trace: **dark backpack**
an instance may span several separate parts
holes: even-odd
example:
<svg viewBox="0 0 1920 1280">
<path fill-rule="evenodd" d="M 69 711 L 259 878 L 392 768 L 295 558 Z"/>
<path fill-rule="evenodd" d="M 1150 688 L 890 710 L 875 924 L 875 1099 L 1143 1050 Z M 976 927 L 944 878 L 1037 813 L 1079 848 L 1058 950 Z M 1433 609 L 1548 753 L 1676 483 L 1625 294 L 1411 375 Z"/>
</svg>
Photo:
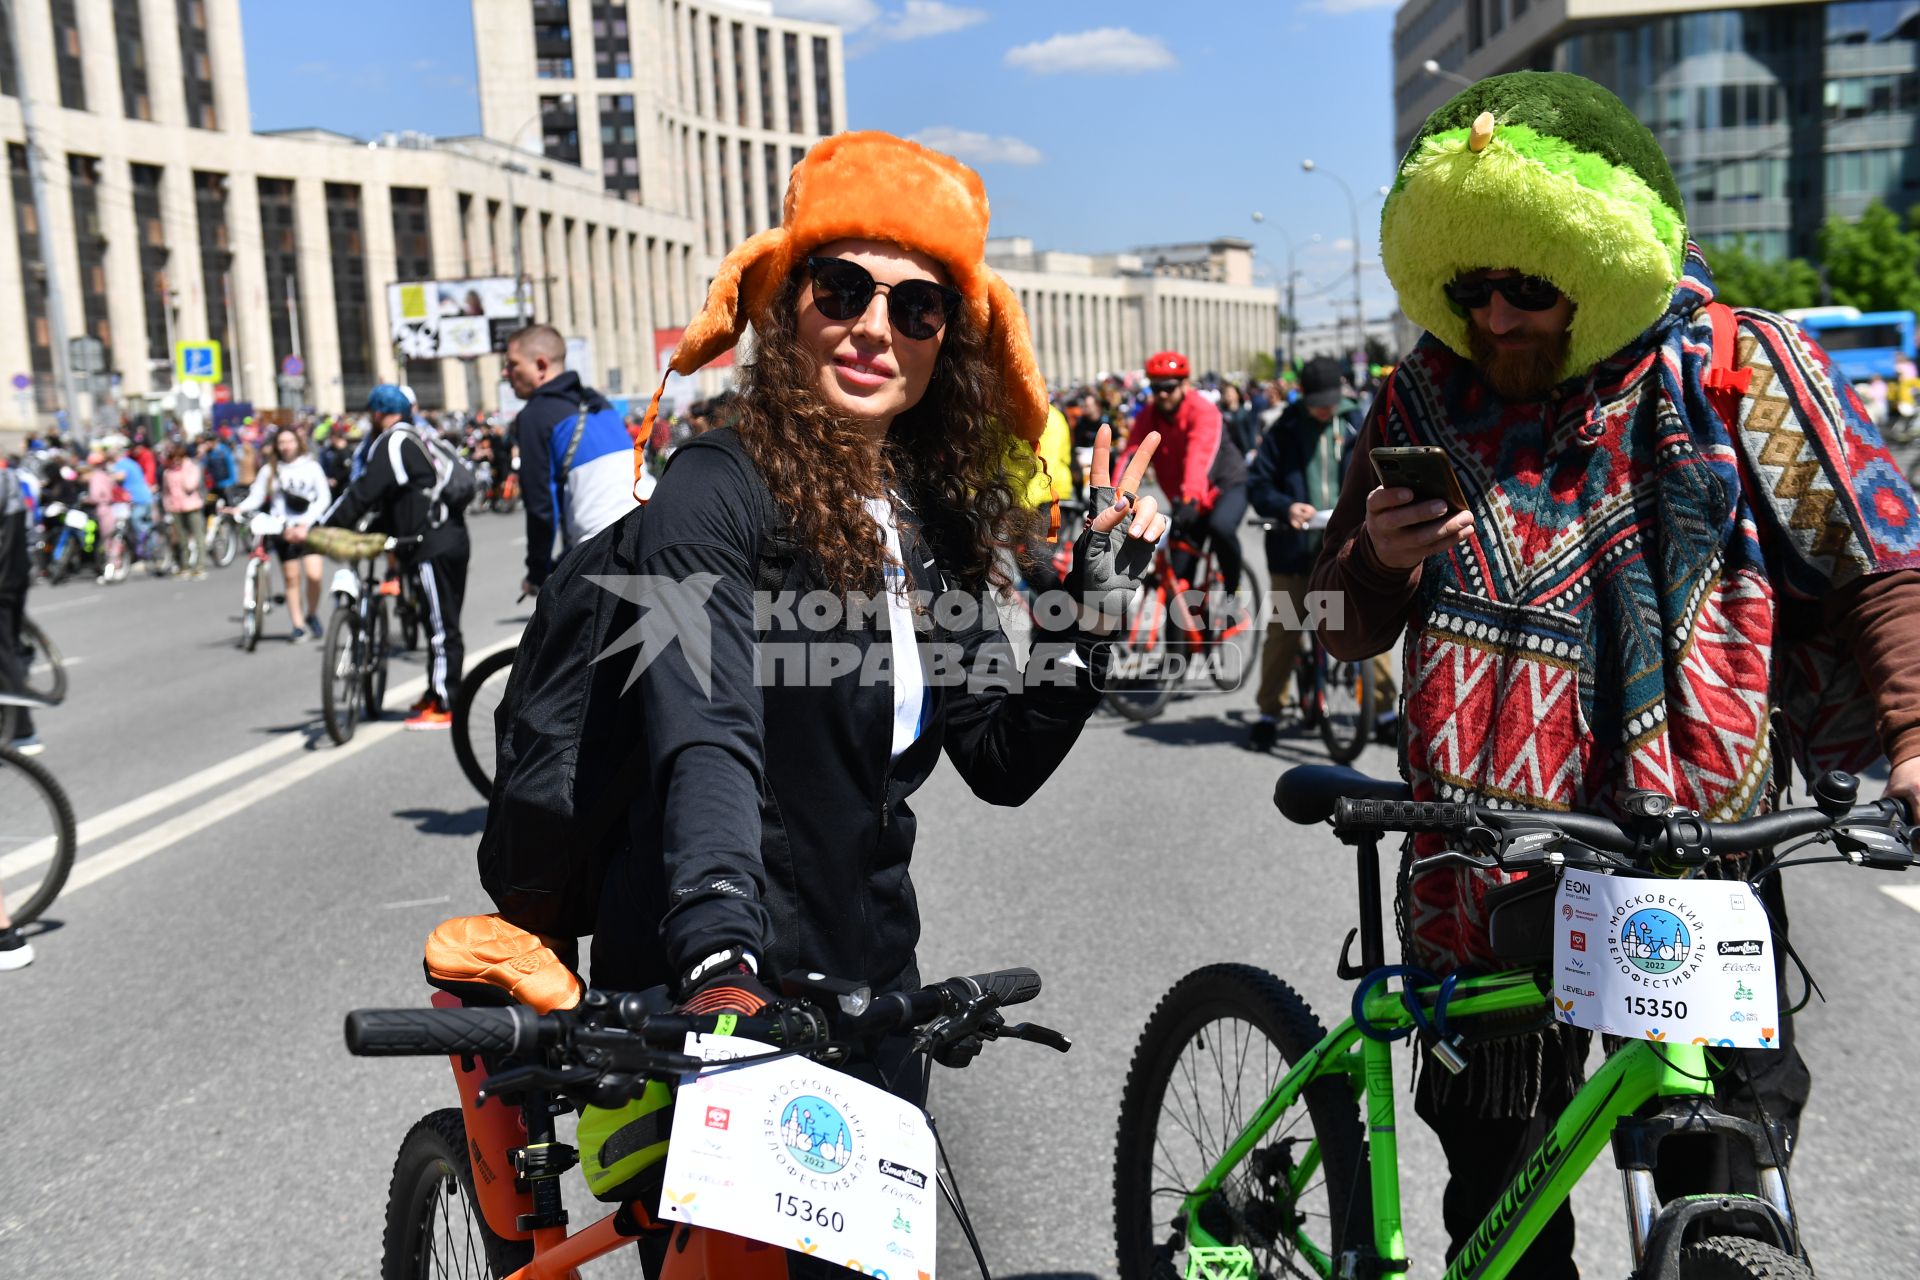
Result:
<svg viewBox="0 0 1920 1280">
<path fill-rule="evenodd" d="M 469 465 L 447 441 L 435 431 L 404 423 L 395 428 L 406 432 L 422 448 L 435 474 L 435 481 L 429 491 L 430 521 L 438 528 L 454 515 L 464 512 L 472 502 L 478 491 L 477 479 Z"/>
<path fill-rule="evenodd" d="M 640 685 L 624 691 L 629 664 L 593 660 L 639 619 L 637 606 L 588 578 L 637 573 L 644 505 L 563 556 L 539 593 L 534 615 L 521 639 L 496 719 L 497 755 L 494 787 L 478 852 L 480 879 L 504 919 L 532 931 L 561 938 L 592 934 L 606 867 L 629 848 L 628 816 L 637 787 L 646 785 L 645 737 L 641 726 Z M 793 557 L 769 491 L 755 483 L 761 502 L 756 591 L 779 592 Z M 744 458 L 757 482 L 758 473 L 731 430 L 715 430 L 688 442 L 681 448 L 720 447 Z"/>
</svg>

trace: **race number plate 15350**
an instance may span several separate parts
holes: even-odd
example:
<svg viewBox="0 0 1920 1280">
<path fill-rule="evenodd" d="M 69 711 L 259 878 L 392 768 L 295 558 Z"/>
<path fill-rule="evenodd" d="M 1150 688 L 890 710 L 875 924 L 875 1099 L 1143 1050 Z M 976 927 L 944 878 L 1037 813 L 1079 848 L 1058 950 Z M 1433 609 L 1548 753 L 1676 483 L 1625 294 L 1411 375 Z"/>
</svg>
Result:
<svg viewBox="0 0 1920 1280">
<path fill-rule="evenodd" d="M 1772 936 L 1768 915 L 1748 884 L 1740 881 L 1647 879 L 1565 872 L 1558 891 L 1553 996 L 1558 1021 L 1624 1037 L 1669 1043 L 1764 1049 L 1779 1048 L 1779 1018 Z"/>
<path fill-rule="evenodd" d="M 935 1271 L 935 1139 L 921 1110 L 885 1091 L 796 1055 L 765 1063 L 715 1069 L 683 1081 L 677 1093 L 660 1216 L 810 1254 L 867 1275 L 899 1280 L 930 1280 Z M 768 1052 L 771 1047 L 733 1037 L 688 1037 L 687 1052 L 716 1062 Z"/>
</svg>

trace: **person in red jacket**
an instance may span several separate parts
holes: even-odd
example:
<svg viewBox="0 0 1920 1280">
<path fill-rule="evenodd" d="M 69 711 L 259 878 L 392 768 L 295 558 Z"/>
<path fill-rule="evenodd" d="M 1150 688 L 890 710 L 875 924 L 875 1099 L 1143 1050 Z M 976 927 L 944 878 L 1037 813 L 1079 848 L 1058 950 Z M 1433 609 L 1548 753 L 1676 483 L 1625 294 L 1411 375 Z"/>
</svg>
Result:
<svg viewBox="0 0 1920 1280">
<path fill-rule="evenodd" d="M 1228 593 L 1237 590 L 1243 565 L 1237 528 L 1248 510 L 1247 474 L 1244 455 L 1224 437 L 1221 413 L 1205 396 L 1189 392 L 1190 364 L 1183 354 L 1165 350 L 1150 357 L 1146 366 L 1152 397 L 1134 418 L 1130 440 L 1144 440 L 1148 432 L 1158 431 L 1162 440 L 1152 462 L 1155 479 L 1165 494 L 1173 524 L 1187 533 L 1210 539 Z M 1191 573 L 1191 566 L 1177 566 L 1183 574 Z"/>
</svg>

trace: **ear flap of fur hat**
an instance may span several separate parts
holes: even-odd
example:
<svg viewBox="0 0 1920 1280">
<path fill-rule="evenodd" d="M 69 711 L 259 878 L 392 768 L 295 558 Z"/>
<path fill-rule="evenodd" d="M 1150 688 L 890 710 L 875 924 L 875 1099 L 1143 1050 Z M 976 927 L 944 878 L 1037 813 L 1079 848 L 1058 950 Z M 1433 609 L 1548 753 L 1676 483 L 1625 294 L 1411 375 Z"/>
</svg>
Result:
<svg viewBox="0 0 1920 1280">
<path fill-rule="evenodd" d="M 990 318 L 988 332 L 988 349 L 1001 370 L 1013 433 L 1031 443 L 1037 443 L 1046 425 L 1049 407 L 1046 384 L 1035 355 L 1026 316 L 1013 289 L 999 275 L 989 270 L 987 283 Z"/>
<path fill-rule="evenodd" d="M 686 328 L 670 362 L 672 371 L 688 376 L 737 344 L 751 318 L 770 305 L 784 275 L 788 234 L 784 227 L 760 232 L 737 246 L 722 262 L 710 286 L 704 306 Z"/>
</svg>

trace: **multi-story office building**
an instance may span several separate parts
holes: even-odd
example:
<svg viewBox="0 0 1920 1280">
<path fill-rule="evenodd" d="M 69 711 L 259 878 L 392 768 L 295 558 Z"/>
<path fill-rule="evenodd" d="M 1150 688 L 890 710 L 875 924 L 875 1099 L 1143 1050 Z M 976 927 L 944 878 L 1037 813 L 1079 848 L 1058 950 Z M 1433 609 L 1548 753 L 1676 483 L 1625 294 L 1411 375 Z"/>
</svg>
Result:
<svg viewBox="0 0 1920 1280">
<path fill-rule="evenodd" d="M 1920 198 L 1920 10 L 1909 0 L 1840 0 L 1834 3 L 1753 3 L 1732 7 L 1661 0 L 1405 0 L 1397 14 L 1394 39 L 1396 143 L 1401 152 L 1427 115 L 1460 88 L 1454 76 L 1474 79 L 1518 69 L 1561 70 L 1589 76 L 1613 89 L 1655 132 L 1675 168 L 1695 237 L 1708 244 L 1741 236 L 1767 256 L 1812 255 L 1817 228 L 1828 215 L 1855 216 L 1876 196 L 1902 214 Z M 1445 74 L 1427 72 L 1429 59 Z"/>
<path fill-rule="evenodd" d="M 1054 387 L 1086 383 L 1104 374 L 1141 369 L 1149 353 L 1170 348 L 1186 354 L 1197 372 L 1245 372 L 1255 352 L 1273 353 L 1278 347 L 1278 301 L 1275 289 L 1253 284 L 1253 245 L 1231 238 L 1195 244 L 1154 246 L 1105 256 L 1037 251 L 1029 238 L 1011 237 L 988 242 L 987 259 L 1017 293 L 1028 317 L 1041 367 Z"/>
<path fill-rule="evenodd" d="M 846 128 L 844 57 L 839 27 L 774 17 L 769 0 L 533 0 L 529 3 L 473 0 L 483 130 L 488 137 L 542 150 L 547 157 L 579 165 L 623 198 L 694 220 L 701 228 L 703 252 L 714 256 L 758 230 L 779 224 L 789 170 L 817 140 Z"/>
</svg>

